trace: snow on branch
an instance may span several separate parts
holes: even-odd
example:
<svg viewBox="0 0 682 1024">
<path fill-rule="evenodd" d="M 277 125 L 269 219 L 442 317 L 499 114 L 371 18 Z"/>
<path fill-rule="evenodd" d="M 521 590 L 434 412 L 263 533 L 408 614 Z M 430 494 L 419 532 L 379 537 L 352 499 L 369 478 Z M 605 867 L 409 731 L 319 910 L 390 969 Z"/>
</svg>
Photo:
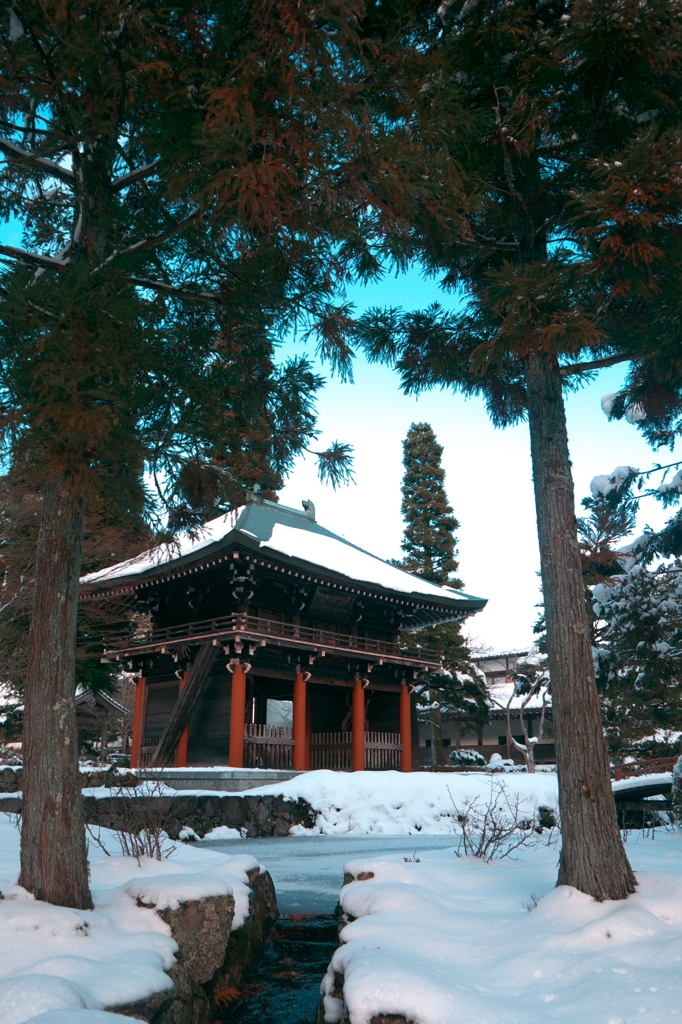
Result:
<svg viewBox="0 0 682 1024">
<path fill-rule="evenodd" d="M 72 171 L 52 161 L 28 152 L 7 139 L 0 137 L 0 151 L 10 158 L 67 182 L 72 183 L 76 180 Z"/>
<path fill-rule="evenodd" d="M 148 164 L 133 170 L 128 173 L 113 180 L 111 187 L 114 192 L 119 191 L 138 181 L 150 176 L 156 170 L 161 158 L 157 158 Z"/>
<path fill-rule="evenodd" d="M 33 263 L 43 268 L 62 269 L 66 267 L 68 260 L 60 257 L 53 257 L 41 254 L 32 253 L 12 246 L 0 245 L 0 253 L 10 257 L 19 261 Z"/>
</svg>

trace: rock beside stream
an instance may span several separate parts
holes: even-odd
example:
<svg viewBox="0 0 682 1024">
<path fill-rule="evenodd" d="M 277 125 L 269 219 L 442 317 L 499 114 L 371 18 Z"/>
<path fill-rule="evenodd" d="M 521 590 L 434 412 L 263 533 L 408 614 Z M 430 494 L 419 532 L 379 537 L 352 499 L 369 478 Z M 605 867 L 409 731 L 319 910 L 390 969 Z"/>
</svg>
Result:
<svg viewBox="0 0 682 1024">
<path fill-rule="evenodd" d="M 342 1014 L 337 1024 L 350 1024 L 349 1012 L 344 999 L 344 975 L 335 970 L 333 985 L 327 996 L 335 1001 Z M 381 1014 L 373 1016 L 368 1024 L 415 1024 L 415 1022 L 401 1014 Z M 343 879 L 343 885 L 358 881 L 366 881 L 375 877 L 373 872 L 366 872 L 352 873 L 345 871 Z M 336 909 L 335 915 L 338 922 L 339 935 L 345 926 L 356 919 L 342 909 L 340 903 Z M 319 1002 L 315 1019 L 315 1024 L 325 1024 L 325 1017 L 324 996 Z"/>
<path fill-rule="evenodd" d="M 264 942 L 278 914 L 274 885 L 268 872 L 255 869 L 249 873 L 249 884 L 251 889 L 249 915 L 241 927 L 232 932 L 234 901 L 232 895 L 216 896 L 184 902 L 175 909 L 165 909 L 155 911 L 169 926 L 179 948 L 176 954 L 176 962 L 169 972 L 174 987 L 137 1002 L 106 1007 L 111 1011 L 154 1024 L 204 1024 L 215 1019 L 216 1007 L 229 1002 L 246 968 L 252 959 L 260 954 Z"/>
</svg>

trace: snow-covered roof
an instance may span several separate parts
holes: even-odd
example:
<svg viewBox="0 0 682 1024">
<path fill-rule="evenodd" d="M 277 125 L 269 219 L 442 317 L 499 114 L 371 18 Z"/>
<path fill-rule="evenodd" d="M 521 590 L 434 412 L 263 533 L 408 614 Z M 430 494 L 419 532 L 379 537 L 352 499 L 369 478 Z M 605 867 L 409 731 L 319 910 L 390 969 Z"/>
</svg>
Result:
<svg viewBox="0 0 682 1024">
<path fill-rule="evenodd" d="M 514 694 L 514 682 L 501 680 L 488 684 L 488 690 L 492 703 L 490 703 L 491 710 L 499 710 L 501 706 L 504 710 L 508 706 L 511 697 L 511 710 L 520 710 L 526 700 L 525 710 L 530 711 L 540 710 L 543 705 L 543 691 L 533 694 L 528 699 L 528 694 Z M 551 705 L 551 700 L 550 696 L 545 696 L 545 703 Z"/>
<path fill-rule="evenodd" d="M 127 582 L 133 583 L 157 576 L 176 567 L 194 563 L 235 544 L 258 549 L 275 557 L 279 556 L 325 573 L 389 590 L 449 604 L 461 611 L 479 611 L 488 601 L 445 586 L 439 586 L 386 562 L 320 525 L 309 514 L 264 500 L 258 500 L 206 523 L 195 539 L 186 534 L 180 535 L 172 546 L 165 545 L 149 550 L 134 558 L 84 576 L 80 583 L 95 588 Z"/>
</svg>

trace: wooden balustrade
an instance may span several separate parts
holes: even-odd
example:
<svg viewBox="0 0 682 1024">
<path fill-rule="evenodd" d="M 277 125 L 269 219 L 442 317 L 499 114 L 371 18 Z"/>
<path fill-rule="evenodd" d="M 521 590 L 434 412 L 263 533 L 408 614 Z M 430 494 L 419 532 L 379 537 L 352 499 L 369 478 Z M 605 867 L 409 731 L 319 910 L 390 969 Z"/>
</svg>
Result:
<svg viewBox="0 0 682 1024">
<path fill-rule="evenodd" d="M 402 647 L 395 642 L 351 635 L 339 631 L 306 626 L 238 613 L 227 616 L 152 630 L 145 634 L 120 634 L 110 639 L 104 654 L 115 657 L 127 653 L 141 653 L 179 644 L 206 642 L 210 640 L 232 640 L 259 641 L 278 640 L 286 646 L 358 653 L 391 660 L 414 661 L 431 665 L 440 665 L 441 657 L 438 652 L 419 647 Z"/>
<path fill-rule="evenodd" d="M 678 759 L 675 755 L 674 757 L 651 759 L 645 759 L 634 762 L 628 762 L 616 765 L 612 769 L 616 781 L 623 779 L 657 773 L 672 771 Z"/>
</svg>

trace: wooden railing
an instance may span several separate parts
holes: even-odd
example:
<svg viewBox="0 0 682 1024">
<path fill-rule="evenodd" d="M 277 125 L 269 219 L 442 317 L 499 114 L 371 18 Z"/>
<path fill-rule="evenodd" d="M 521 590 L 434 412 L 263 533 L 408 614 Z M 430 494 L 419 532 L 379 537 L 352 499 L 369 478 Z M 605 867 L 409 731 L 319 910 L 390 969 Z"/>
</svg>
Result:
<svg viewBox="0 0 682 1024">
<path fill-rule="evenodd" d="M 442 657 L 438 652 L 420 647 L 402 647 L 395 642 L 355 636 L 334 630 L 320 629 L 238 613 L 226 616 L 157 629 L 145 634 L 120 634 L 111 640 L 105 654 L 114 656 L 119 652 L 141 652 L 179 643 L 198 643 L 216 639 L 240 639 L 266 642 L 274 638 L 292 647 L 338 650 L 372 655 L 378 659 L 383 658 L 422 662 L 431 665 L 439 665 Z"/>
<path fill-rule="evenodd" d="M 244 767 L 273 768 L 292 768 L 294 742 L 291 728 L 254 724 L 247 724 L 245 727 L 244 748 Z"/>
<path fill-rule="evenodd" d="M 669 758 L 647 759 L 615 765 L 612 770 L 616 781 L 628 778 L 671 771 L 679 758 L 675 757 L 667 757 Z"/>
</svg>

